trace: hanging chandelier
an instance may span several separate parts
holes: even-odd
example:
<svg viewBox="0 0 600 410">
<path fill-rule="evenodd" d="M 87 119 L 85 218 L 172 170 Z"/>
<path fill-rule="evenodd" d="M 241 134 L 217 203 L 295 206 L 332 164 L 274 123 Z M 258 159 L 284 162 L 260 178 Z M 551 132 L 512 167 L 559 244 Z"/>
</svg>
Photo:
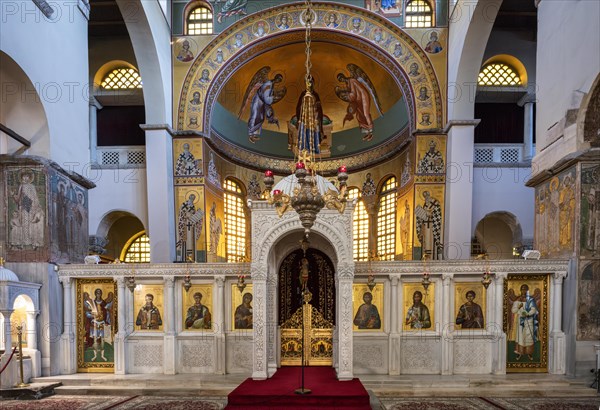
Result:
<svg viewBox="0 0 600 410">
<path fill-rule="evenodd" d="M 337 177 L 339 184 L 339 189 L 317 173 L 319 166 L 316 155 L 320 153 L 320 142 L 323 135 L 322 126 L 323 116 L 320 100 L 314 88 L 314 80 L 311 74 L 311 29 L 316 15 L 312 9 L 310 0 L 306 0 L 303 15 L 306 27 L 305 36 L 305 89 L 300 96 L 300 109 L 297 113 L 298 121 L 298 134 L 297 149 L 294 153 L 294 161 L 295 165 L 291 175 L 285 178 L 273 190 L 274 174 L 270 169 L 265 172 L 264 182 L 266 187 L 266 198 L 269 204 L 274 204 L 280 218 L 287 211 L 293 208 L 298 214 L 307 237 L 320 210 L 324 207 L 344 212 L 347 199 L 347 183 L 348 176 L 346 167 L 342 165 L 338 169 Z"/>
</svg>

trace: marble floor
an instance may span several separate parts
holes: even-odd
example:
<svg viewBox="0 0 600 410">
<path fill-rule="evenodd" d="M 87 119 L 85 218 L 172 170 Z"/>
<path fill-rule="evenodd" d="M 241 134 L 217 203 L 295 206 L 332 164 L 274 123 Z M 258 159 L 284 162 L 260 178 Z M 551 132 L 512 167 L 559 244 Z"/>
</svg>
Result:
<svg viewBox="0 0 600 410">
<path fill-rule="evenodd" d="M 541 410 L 568 409 L 596 410 L 600 408 L 600 396 L 596 390 L 589 387 L 591 379 L 576 379 L 554 375 L 510 374 L 506 375 L 462 375 L 442 376 L 438 375 L 398 376 L 366 375 L 358 376 L 370 394 L 372 409 L 415 409 L 419 410 L 442 409 L 458 410 L 465 409 L 503 409 L 510 410 L 537 409 Z M 1 401 L 1 409 L 67 409 L 120 410 L 137 408 L 178 410 L 197 409 L 221 409 L 227 404 L 227 394 L 245 379 L 247 375 L 180 374 L 176 375 L 148 374 L 111 375 L 105 374 L 76 374 L 39 378 L 32 380 L 35 384 L 58 383 L 63 384 L 55 389 L 55 395 L 41 400 L 31 401 Z M 310 380 L 306 380 L 306 386 L 310 388 Z"/>
</svg>

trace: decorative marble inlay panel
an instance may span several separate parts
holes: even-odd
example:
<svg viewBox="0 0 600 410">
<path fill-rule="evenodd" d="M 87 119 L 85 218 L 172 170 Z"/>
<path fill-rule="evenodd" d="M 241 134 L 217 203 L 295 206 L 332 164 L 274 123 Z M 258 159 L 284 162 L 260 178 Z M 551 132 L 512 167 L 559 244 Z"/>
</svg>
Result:
<svg viewBox="0 0 600 410">
<path fill-rule="evenodd" d="M 204 341 L 200 340 L 191 344 L 181 344 L 181 363 L 182 367 L 212 367 L 214 354 L 213 349 L 213 344 L 212 340 Z"/>
<path fill-rule="evenodd" d="M 232 369 L 239 369 L 252 370 L 252 345 L 251 341 L 232 344 L 229 345 L 231 350 L 231 362 Z"/>
<path fill-rule="evenodd" d="M 134 347 L 133 354 L 133 363 L 134 367 L 163 367 L 163 345 L 145 345 L 141 343 Z"/>
<path fill-rule="evenodd" d="M 436 374 L 441 372 L 441 361 L 440 357 L 441 347 L 441 341 L 437 338 L 424 338 L 416 337 L 409 339 L 404 339 L 401 343 L 401 372 L 405 374 L 416 374 L 420 373 L 427 374 Z"/>
<path fill-rule="evenodd" d="M 386 346 L 369 342 L 358 343 L 355 339 L 353 352 L 354 354 L 354 366 L 358 368 L 375 369 L 387 366 L 384 362 Z"/>
<path fill-rule="evenodd" d="M 491 373 L 491 344 L 489 339 L 483 339 L 479 340 L 474 340 L 454 341 L 454 373 Z"/>
</svg>

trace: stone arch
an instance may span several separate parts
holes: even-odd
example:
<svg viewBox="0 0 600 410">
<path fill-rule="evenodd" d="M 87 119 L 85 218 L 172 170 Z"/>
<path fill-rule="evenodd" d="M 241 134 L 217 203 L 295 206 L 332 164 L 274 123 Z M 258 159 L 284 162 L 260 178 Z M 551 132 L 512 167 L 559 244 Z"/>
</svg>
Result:
<svg viewBox="0 0 600 410">
<path fill-rule="evenodd" d="M 506 211 L 497 211 L 486 214 L 477 224 L 475 230 L 475 236 L 481 245 L 483 250 L 488 254 L 491 259 L 507 259 L 513 256 L 512 252 L 513 248 L 520 249 L 523 245 L 523 237 L 521 225 L 515 215 Z"/>
<path fill-rule="evenodd" d="M 502 0 L 476 0 L 468 3 L 456 2 L 451 11 L 450 18 L 449 43 L 449 56 L 455 56 L 448 61 L 448 121 L 474 119 L 474 94 L 478 76 L 486 46 Z"/>
<path fill-rule="evenodd" d="M 96 236 L 107 240 L 105 247 L 106 252 L 103 255 L 110 259 L 114 259 L 119 258 L 122 250 L 125 245 L 130 238 L 141 231 L 147 230 L 140 218 L 128 211 L 122 210 L 112 210 L 103 216 L 96 231 Z"/>
<path fill-rule="evenodd" d="M 295 212 L 290 212 L 287 217 L 280 222 L 273 225 L 265 234 L 262 238 L 257 238 L 262 245 L 253 251 L 253 264 L 257 263 L 264 265 L 269 260 L 269 256 L 275 244 L 283 238 L 293 232 L 297 231 L 300 238 L 303 228 Z M 333 261 L 338 260 L 338 265 L 344 261 L 353 261 L 352 244 L 348 239 L 348 235 L 344 235 L 333 224 L 323 221 L 322 212 L 317 218 L 311 231 L 318 234 L 329 242 L 335 253 Z"/>
<path fill-rule="evenodd" d="M 3 89 L 2 96 L 3 100 L 0 106 L 0 123 L 19 134 L 31 143 L 30 148 L 0 133 L 0 154 L 20 154 L 24 153 L 50 158 L 50 133 L 46 111 L 44 107 L 45 100 L 37 91 L 41 88 L 35 86 L 23 68 L 5 52 L 0 51 L 0 78 L 2 78 Z"/>
<path fill-rule="evenodd" d="M 415 91 L 421 87 L 423 83 L 417 85 L 416 78 L 407 76 L 410 64 L 417 62 L 424 73 L 425 83 L 433 93 L 433 107 L 427 109 L 436 120 L 434 128 L 442 128 L 445 118 L 440 87 L 431 62 L 417 42 L 399 28 L 380 16 L 358 7 L 328 3 L 313 3 L 313 9 L 317 15 L 317 22 L 313 28 L 313 39 L 326 38 L 330 41 L 348 45 L 368 55 L 388 70 L 397 81 L 398 86 L 403 90 L 409 110 L 409 122 L 414 130 L 422 128 L 415 119 L 425 104 L 415 98 Z M 304 7 L 301 3 L 276 7 L 257 13 L 242 19 L 228 28 L 211 42 L 196 59 L 187 73 L 180 96 L 177 123 L 177 130 L 183 130 L 188 122 L 186 104 L 192 97 L 192 86 L 201 76 L 202 71 L 208 69 L 211 74 L 211 83 L 202 94 L 202 99 L 205 103 L 197 117 L 201 118 L 199 131 L 208 137 L 210 133 L 210 125 L 211 109 L 221 88 L 234 71 L 256 55 L 289 42 L 304 41 L 304 26 L 300 24 L 300 14 Z M 324 19 L 332 11 L 343 17 L 340 21 L 348 21 L 348 16 L 357 16 L 364 19 L 365 25 L 377 25 L 392 39 L 384 46 L 380 46 L 367 36 L 366 30 L 359 33 L 352 33 L 348 28 L 341 25 L 335 29 L 330 29 L 325 26 Z M 237 50 L 231 46 L 235 41 L 235 34 L 242 33 L 247 39 L 255 24 L 262 20 L 269 29 L 267 35 L 247 40 L 244 46 Z M 292 26 L 286 30 L 277 30 L 276 19 L 281 13 L 286 13 L 294 17 Z M 402 44 L 406 52 L 401 56 L 396 58 L 391 54 L 396 43 Z M 218 51 L 222 55 L 223 61 L 219 63 L 216 57 Z"/>
<path fill-rule="evenodd" d="M 579 141 L 585 144 L 589 143 L 591 148 L 596 148 L 600 147 L 600 74 L 598 74 L 592 85 L 589 92 L 582 102 L 579 111 L 577 121 L 577 128 Z"/>
<path fill-rule="evenodd" d="M 143 81 L 143 92 L 146 115 L 146 124 L 171 124 L 171 109 L 169 104 L 171 92 L 170 32 L 166 29 L 163 12 L 159 3 L 137 0 L 116 0 L 125 21 L 138 64 L 138 70 Z"/>
</svg>

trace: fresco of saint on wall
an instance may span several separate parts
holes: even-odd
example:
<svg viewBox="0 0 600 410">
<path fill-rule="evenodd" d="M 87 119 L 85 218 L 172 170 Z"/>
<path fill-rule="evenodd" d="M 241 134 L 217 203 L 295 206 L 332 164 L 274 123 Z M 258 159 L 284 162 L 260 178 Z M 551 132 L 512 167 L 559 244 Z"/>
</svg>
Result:
<svg viewBox="0 0 600 410">
<path fill-rule="evenodd" d="M 598 257 L 600 254 L 600 165 L 588 166 L 583 165 L 581 172 L 581 224 L 580 239 L 581 247 L 580 252 L 582 257 Z"/>
<path fill-rule="evenodd" d="M 8 251 L 29 251 L 42 249 L 45 244 L 45 229 L 47 216 L 46 211 L 46 176 L 41 169 L 29 168 L 7 168 L 7 181 L 8 205 L 7 209 Z"/>
<path fill-rule="evenodd" d="M 579 276 L 578 287 L 578 304 L 577 315 L 578 319 L 577 334 L 577 340 L 583 340 L 598 341 L 600 337 L 600 302 L 599 294 L 600 296 L 600 261 L 582 261 L 581 272 Z"/>
</svg>

